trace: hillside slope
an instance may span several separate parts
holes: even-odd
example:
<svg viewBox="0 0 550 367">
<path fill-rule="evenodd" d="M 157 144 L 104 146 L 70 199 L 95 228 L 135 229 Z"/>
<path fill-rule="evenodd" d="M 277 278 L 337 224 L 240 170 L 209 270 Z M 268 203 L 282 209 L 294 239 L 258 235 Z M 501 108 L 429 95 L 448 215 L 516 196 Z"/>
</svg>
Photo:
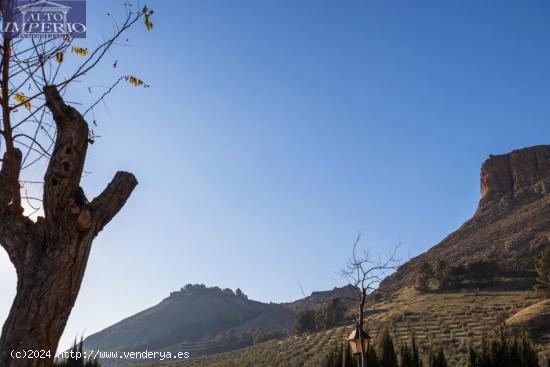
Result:
<svg viewBox="0 0 550 367">
<path fill-rule="evenodd" d="M 470 341 L 479 342 L 483 336 L 495 331 L 506 318 L 540 301 L 528 291 L 508 291 L 495 287 L 476 292 L 459 291 L 420 293 L 409 288 L 401 289 L 389 299 L 375 304 L 375 310 L 367 319 L 367 329 L 374 340 L 381 329 L 387 328 L 397 342 L 409 342 L 413 334 L 424 356 L 431 350 L 443 345 L 451 366 L 461 367 L 466 366 L 467 348 Z M 251 347 L 200 358 L 193 358 L 187 361 L 158 363 L 150 366 L 193 367 L 233 367 L 252 366 L 275 367 L 318 367 L 323 360 L 325 351 L 344 341 L 352 329 L 349 325 L 303 336 L 294 336 L 279 340 L 273 340 Z"/>
<path fill-rule="evenodd" d="M 188 285 L 179 291 L 173 292 L 158 304 L 123 320 L 85 339 L 83 344 L 87 350 L 116 351 L 163 351 L 186 350 L 197 356 L 218 353 L 249 346 L 269 340 L 287 336 L 291 332 L 296 312 L 305 309 L 319 309 L 330 300 L 337 297 L 353 295 L 353 288 L 349 287 L 338 288 L 328 291 L 314 292 L 309 296 L 291 303 L 282 304 L 266 303 L 251 300 L 239 291 L 235 293 L 228 289 L 222 290 L 217 287 L 208 288 L 203 285 Z"/>
<path fill-rule="evenodd" d="M 145 349 L 154 350 L 162 349 L 181 342 L 198 342 L 206 336 L 213 338 L 218 333 L 247 324 L 249 329 L 256 328 L 262 328 L 271 331 L 282 331 L 292 326 L 294 313 L 281 305 L 273 304 L 267 304 L 250 300 L 245 295 L 236 295 L 228 290 L 222 290 L 216 287 L 210 288 L 200 285 L 184 287 L 181 291 L 171 293 L 169 297 L 152 307 L 127 318 L 85 339 L 84 343 L 86 348 L 90 349 L 113 350 L 141 350 Z M 266 314 L 278 321 L 275 323 L 265 323 L 260 320 Z"/>
<path fill-rule="evenodd" d="M 550 345 L 550 300 L 544 300 L 529 307 L 523 309 L 506 320 L 506 326 L 515 334 L 525 331 L 541 343 L 548 344 Z"/>
</svg>

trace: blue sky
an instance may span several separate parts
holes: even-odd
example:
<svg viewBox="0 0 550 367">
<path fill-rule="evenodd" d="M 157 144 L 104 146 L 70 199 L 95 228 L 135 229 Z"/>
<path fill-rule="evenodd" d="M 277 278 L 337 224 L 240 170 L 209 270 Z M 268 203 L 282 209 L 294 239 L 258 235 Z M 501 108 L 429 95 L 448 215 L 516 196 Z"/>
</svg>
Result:
<svg viewBox="0 0 550 367">
<path fill-rule="evenodd" d="M 546 1 L 260 1 L 149 1 L 154 11 L 154 32 L 147 33 L 141 23 L 130 34 L 130 41 L 116 49 L 104 68 L 89 76 L 89 84 L 105 84 L 123 72 L 141 76 L 152 88 L 141 90 L 122 85 L 95 114 L 101 138 L 91 147 L 87 167 L 92 173 L 82 181 L 90 197 L 98 193 L 119 168 L 134 172 L 141 183 L 125 208 L 95 241 L 85 279 L 62 343 L 65 347 L 76 335 L 92 333 L 156 303 L 188 282 L 241 289 L 255 300 L 282 302 L 300 298 L 299 281 L 307 293 L 344 284 L 336 272 L 347 260 L 356 231 L 363 231 L 363 245 L 383 253 L 401 240 L 401 258 L 417 255 L 438 242 L 472 215 L 479 198 L 479 167 L 489 155 L 550 141 L 550 86 L 550 4 Z M 119 13 L 118 1 L 88 1 L 88 38 L 82 45 L 91 45 L 112 28 L 106 12 Z M 0 255 L 0 293 L 9 295 L 0 299 L 0 319 L 6 317 L 15 287 L 15 275 L 3 251 Z M 87 93 L 85 85 L 72 89 L 76 100 Z M 118 69 L 110 67 L 116 58 Z"/>
</svg>

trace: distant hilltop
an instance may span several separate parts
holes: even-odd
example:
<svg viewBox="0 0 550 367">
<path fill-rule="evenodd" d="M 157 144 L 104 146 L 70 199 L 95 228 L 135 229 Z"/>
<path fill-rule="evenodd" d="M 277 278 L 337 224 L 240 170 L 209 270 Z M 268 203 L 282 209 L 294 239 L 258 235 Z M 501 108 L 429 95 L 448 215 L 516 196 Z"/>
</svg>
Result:
<svg viewBox="0 0 550 367">
<path fill-rule="evenodd" d="M 169 296 L 156 305 L 129 317 L 85 339 L 84 344 L 86 349 L 109 351 L 121 350 L 126 351 L 190 351 L 194 357 L 222 352 L 254 345 L 265 341 L 290 335 L 297 312 L 306 309 L 318 310 L 330 300 L 336 298 L 354 296 L 354 291 L 352 287 L 335 288 L 329 291 L 315 292 L 309 296 L 291 303 L 266 303 L 250 300 L 246 294 L 239 289 L 233 290 L 228 288 L 208 287 L 203 284 L 188 284 L 177 291 L 171 292 Z M 102 365 L 114 365 L 113 361 L 105 360 Z"/>
<path fill-rule="evenodd" d="M 227 296 L 234 296 L 239 297 L 244 299 L 248 299 L 248 296 L 244 294 L 240 288 L 237 288 L 234 292 L 231 288 L 226 288 L 222 290 L 221 288 L 216 286 L 214 287 L 207 287 L 203 284 L 188 284 L 177 291 L 170 292 L 170 297 L 174 297 L 190 295 L 195 294 L 202 292 L 209 292 L 220 293 Z"/>
</svg>

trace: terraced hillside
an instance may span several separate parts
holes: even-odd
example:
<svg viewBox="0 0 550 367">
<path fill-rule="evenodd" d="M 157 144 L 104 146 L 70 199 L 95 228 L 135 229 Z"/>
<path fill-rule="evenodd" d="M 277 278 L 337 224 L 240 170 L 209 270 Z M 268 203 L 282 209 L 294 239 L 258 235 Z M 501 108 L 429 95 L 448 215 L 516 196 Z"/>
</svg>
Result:
<svg viewBox="0 0 550 367">
<path fill-rule="evenodd" d="M 367 319 L 369 333 L 374 337 L 382 328 L 388 328 L 396 340 L 406 342 L 414 333 L 422 351 L 426 352 L 434 346 L 443 345 L 453 366 L 465 366 L 465 354 L 469 341 L 479 342 L 483 336 L 497 329 L 506 320 L 522 310 L 540 301 L 532 292 L 523 290 L 502 290 L 497 288 L 474 292 L 436 292 L 423 294 L 408 288 L 396 293 L 393 298 L 375 305 Z M 158 364 L 154 366 L 189 367 L 216 367 L 275 366 L 280 367 L 319 366 L 325 352 L 338 343 L 344 340 L 352 328 L 345 326 L 305 336 L 295 336 L 279 340 L 274 340 L 251 347 L 217 355 L 180 362 Z M 541 350 L 550 347 L 550 340 L 539 340 Z"/>
</svg>

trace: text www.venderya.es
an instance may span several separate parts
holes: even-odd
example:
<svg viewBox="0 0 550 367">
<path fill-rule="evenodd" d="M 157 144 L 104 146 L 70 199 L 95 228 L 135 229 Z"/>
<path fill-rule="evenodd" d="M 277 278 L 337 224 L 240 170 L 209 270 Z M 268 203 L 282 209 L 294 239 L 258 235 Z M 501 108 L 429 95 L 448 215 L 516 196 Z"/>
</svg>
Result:
<svg viewBox="0 0 550 367">
<path fill-rule="evenodd" d="M 149 359 L 162 361 L 174 359 L 186 359 L 190 358 L 190 352 L 173 352 L 166 351 L 142 351 L 138 352 L 134 351 L 130 352 L 120 351 L 110 351 L 90 350 L 88 351 L 68 351 L 60 353 L 59 358 L 82 359 L 80 358 L 89 359 Z"/>
</svg>

